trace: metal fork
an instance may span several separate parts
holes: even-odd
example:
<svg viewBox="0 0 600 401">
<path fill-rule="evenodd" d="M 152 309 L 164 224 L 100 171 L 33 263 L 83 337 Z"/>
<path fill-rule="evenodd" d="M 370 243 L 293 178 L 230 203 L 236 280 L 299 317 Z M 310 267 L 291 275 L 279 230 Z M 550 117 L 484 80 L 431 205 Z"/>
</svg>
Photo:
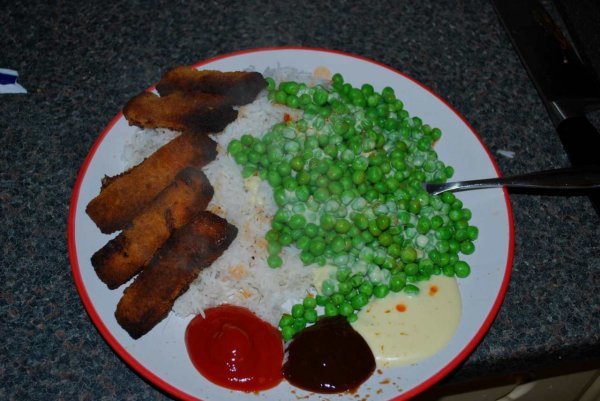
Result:
<svg viewBox="0 0 600 401">
<path fill-rule="evenodd" d="M 427 192 L 434 195 L 449 191 L 453 192 L 479 189 L 500 187 L 515 188 L 528 188 L 558 190 L 567 190 L 600 188 L 600 165 L 572 168 L 567 168 L 548 170 L 518 175 L 476 180 L 449 182 L 440 184 L 430 183 L 425 183 L 424 187 Z"/>
</svg>

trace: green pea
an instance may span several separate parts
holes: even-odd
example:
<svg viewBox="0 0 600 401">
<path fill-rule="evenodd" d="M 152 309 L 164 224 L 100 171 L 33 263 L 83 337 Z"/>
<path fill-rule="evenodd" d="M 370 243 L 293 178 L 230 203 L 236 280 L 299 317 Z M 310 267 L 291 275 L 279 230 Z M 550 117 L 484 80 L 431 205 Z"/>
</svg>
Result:
<svg viewBox="0 0 600 401">
<path fill-rule="evenodd" d="M 268 91 L 272 91 L 274 90 L 276 86 L 275 81 L 270 77 L 266 77 L 265 80 L 267 84 L 267 89 Z"/>
<path fill-rule="evenodd" d="M 344 170 L 338 165 L 334 164 L 329 167 L 329 168 L 327 172 L 327 177 L 332 180 L 338 180 L 343 176 L 344 172 Z"/>
<path fill-rule="evenodd" d="M 339 253 L 344 251 L 345 249 L 345 242 L 344 238 L 340 236 L 336 236 L 331 243 L 331 250 L 335 253 Z"/>
<path fill-rule="evenodd" d="M 384 232 L 378 237 L 378 241 L 382 246 L 387 247 L 391 245 L 393 240 L 392 235 L 388 232 Z"/>
<path fill-rule="evenodd" d="M 298 186 L 296 181 L 293 177 L 289 176 L 283 179 L 283 184 L 284 188 L 288 191 L 293 192 L 297 189 Z"/>
<path fill-rule="evenodd" d="M 369 161 L 366 157 L 362 156 L 358 157 L 353 161 L 352 166 L 353 170 L 358 171 L 365 171 L 367 170 L 369 165 Z"/>
<path fill-rule="evenodd" d="M 305 170 L 302 170 L 297 173 L 296 178 L 298 185 L 304 185 L 309 184 L 310 180 L 311 180 L 311 173 Z"/>
<path fill-rule="evenodd" d="M 276 241 L 280 238 L 279 237 L 280 234 L 278 230 L 270 229 L 272 230 L 268 230 L 265 235 L 265 239 L 269 242 Z"/>
<path fill-rule="evenodd" d="M 364 281 L 359 288 L 359 293 L 366 295 L 368 297 L 370 297 L 373 293 L 373 285 L 371 282 L 367 281 Z"/>
<path fill-rule="evenodd" d="M 459 261 L 454 264 L 454 271 L 457 277 L 462 278 L 464 278 L 470 275 L 471 269 L 468 263 L 467 263 L 463 261 Z"/>
<path fill-rule="evenodd" d="M 351 283 L 354 288 L 357 288 L 361 286 L 364 281 L 364 276 L 360 273 L 355 273 L 350 279 Z"/>
<path fill-rule="evenodd" d="M 270 255 L 269 257 L 268 255 L 267 262 L 268 266 L 272 268 L 278 268 L 282 266 L 283 262 L 280 256 L 276 255 Z"/>
<path fill-rule="evenodd" d="M 342 303 L 343 303 L 345 299 L 344 295 L 338 292 L 335 293 L 330 296 L 330 299 L 334 305 L 338 306 Z"/>
<path fill-rule="evenodd" d="M 366 306 L 369 300 L 369 297 L 364 294 L 359 293 L 357 294 L 352 296 L 350 303 L 354 310 L 359 310 Z"/>
<path fill-rule="evenodd" d="M 381 215 L 376 218 L 376 224 L 379 229 L 383 231 L 389 228 L 390 224 L 390 218 L 386 215 Z"/>
<path fill-rule="evenodd" d="M 336 220 L 331 214 L 325 213 L 320 216 L 320 224 L 323 229 L 328 231 L 333 229 L 336 223 Z"/>
<path fill-rule="evenodd" d="M 341 234 L 345 234 L 346 233 L 350 230 L 351 226 L 351 224 L 348 220 L 344 219 L 341 219 L 337 220 L 334 227 L 335 231 Z"/>
<path fill-rule="evenodd" d="M 478 238 L 479 230 L 477 227 L 473 226 L 469 226 L 467 229 L 468 238 L 472 241 L 474 241 Z"/>
<path fill-rule="evenodd" d="M 393 243 L 388 246 L 388 254 L 393 257 L 396 258 L 400 257 L 402 253 L 402 247 L 401 245 L 396 243 Z"/>
<path fill-rule="evenodd" d="M 338 305 L 338 313 L 343 316 L 348 316 L 352 314 L 354 310 L 351 304 L 347 302 L 344 302 Z"/>
<path fill-rule="evenodd" d="M 314 199 L 321 203 L 322 203 L 328 200 L 329 196 L 329 192 L 327 188 L 318 188 L 314 193 Z"/>
<path fill-rule="evenodd" d="M 324 307 L 324 311 L 326 316 L 331 317 L 336 316 L 338 315 L 338 311 L 336 305 L 331 302 L 327 302 Z"/>
<path fill-rule="evenodd" d="M 291 172 L 291 168 L 289 163 L 285 162 L 281 162 L 283 163 L 279 163 L 277 167 L 277 172 L 283 177 L 289 176 Z"/>
<path fill-rule="evenodd" d="M 318 317 L 316 310 L 312 309 L 308 309 L 310 310 L 305 310 L 303 317 L 306 321 L 308 323 L 314 323 L 317 321 Z"/>
<path fill-rule="evenodd" d="M 301 304 L 294 304 L 291 309 L 291 316 L 295 318 L 299 318 L 303 316 L 304 312 L 304 306 Z"/>
<path fill-rule="evenodd" d="M 406 285 L 406 281 L 405 277 L 397 274 L 396 275 L 392 275 L 392 276 L 389 281 L 389 289 L 394 292 L 398 292 L 402 290 L 405 286 Z"/>
<path fill-rule="evenodd" d="M 310 195 L 310 193 L 309 189 L 305 186 L 298 186 L 295 192 L 297 199 L 303 202 L 305 202 L 309 199 Z"/>
<path fill-rule="evenodd" d="M 267 248 L 269 255 L 276 255 L 280 253 L 282 249 L 282 245 L 278 242 L 277 241 L 273 241 L 268 243 Z M 270 266 L 273 267 L 275 266 Z"/>
<path fill-rule="evenodd" d="M 296 318 L 292 326 L 294 328 L 295 332 L 298 332 L 302 330 L 306 327 L 306 321 L 303 316 L 302 317 Z"/>
<path fill-rule="evenodd" d="M 388 285 L 384 284 L 379 284 L 374 288 L 373 293 L 376 298 L 383 298 L 388 295 L 389 291 L 390 290 Z"/>
<path fill-rule="evenodd" d="M 322 255 L 325 251 L 326 246 L 324 242 L 319 239 L 315 239 L 311 241 L 309 246 L 309 250 L 314 256 L 318 256 Z"/>
<path fill-rule="evenodd" d="M 450 277 L 454 277 L 455 273 L 454 265 L 452 265 L 446 264 L 442 269 L 442 273 L 446 276 Z"/>
<path fill-rule="evenodd" d="M 285 315 L 284 313 L 280 319 L 278 326 L 281 328 L 292 325 L 294 321 L 294 319 L 291 315 L 286 313 Z"/>
<path fill-rule="evenodd" d="M 467 240 L 460 243 L 460 251 L 464 254 L 468 255 L 472 254 L 475 250 L 475 248 L 474 244 L 470 241 Z"/>
<path fill-rule="evenodd" d="M 304 215 L 295 214 L 290 218 L 289 223 L 290 228 L 295 229 L 300 229 L 304 227 L 306 223 L 306 219 Z"/>
<path fill-rule="evenodd" d="M 314 91 L 313 96 L 313 100 L 316 105 L 321 106 L 325 105 L 327 103 L 328 95 L 326 91 L 321 88 L 318 88 Z"/>
<path fill-rule="evenodd" d="M 327 187 L 328 184 L 329 186 L 329 178 L 328 180 L 327 176 L 321 175 L 316 179 L 315 184 L 318 186 L 316 187 L 322 188 Z"/>
<path fill-rule="evenodd" d="M 280 206 L 284 206 L 287 202 L 287 198 L 285 194 L 285 190 L 282 188 L 278 188 L 274 190 L 274 199 L 277 205 Z"/>
<path fill-rule="evenodd" d="M 298 172 L 302 170 L 304 166 L 304 159 L 300 156 L 294 156 L 290 161 L 290 166 L 293 170 Z"/>
<path fill-rule="evenodd" d="M 405 263 L 411 263 L 415 261 L 417 257 L 417 253 L 415 249 L 411 247 L 407 247 L 402 249 L 402 251 L 400 255 L 401 260 Z"/>
<path fill-rule="evenodd" d="M 345 282 L 340 282 L 338 285 L 338 291 L 342 294 L 346 295 L 350 293 L 351 292 L 353 288 L 350 282 L 344 281 Z"/>
<path fill-rule="evenodd" d="M 408 294 L 409 295 L 418 295 L 420 291 L 418 287 L 413 284 L 407 284 L 404 288 L 404 292 Z"/>
<path fill-rule="evenodd" d="M 293 337 L 296 331 L 291 325 L 289 326 L 282 327 L 281 332 L 282 337 L 284 341 L 290 341 Z"/>
<path fill-rule="evenodd" d="M 376 220 L 370 220 L 369 223 L 368 229 L 369 233 L 375 237 L 379 237 L 382 233 L 382 231 L 378 226 L 376 222 Z"/>
<path fill-rule="evenodd" d="M 339 73 L 335 73 L 332 77 L 332 83 L 340 85 L 344 83 L 344 81 L 343 76 Z"/>
<path fill-rule="evenodd" d="M 307 248 L 300 253 L 300 258 L 304 265 L 309 265 L 313 263 L 314 261 L 314 256 Z"/>
<path fill-rule="evenodd" d="M 287 246 L 292 244 L 293 240 L 293 236 L 287 233 L 282 233 L 280 236 L 279 241 L 282 246 Z"/>
<path fill-rule="evenodd" d="M 269 183 L 272 187 L 275 187 L 281 184 L 281 176 L 275 171 L 269 171 L 267 174 L 267 179 Z"/>
<path fill-rule="evenodd" d="M 316 299 L 316 304 L 319 306 L 325 306 L 325 305 L 327 301 L 327 297 L 323 295 L 319 294 L 318 294 L 315 299 Z"/>
<path fill-rule="evenodd" d="M 340 182 L 334 181 L 332 183 L 331 181 L 327 187 L 329 191 L 332 195 L 340 195 L 342 194 L 344 190 L 342 185 Z"/>
<path fill-rule="evenodd" d="M 366 172 L 366 176 L 367 180 L 373 183 L 377 182 L 382 179 L 383 175 L 382 171 L 381 170 L 378 166 L 372 166 L 374 167 L 369 167 Z"/>
<path fill-rule="evenodd" d="M 228 152 L 232 155 L 234 156 L 238 154 L 243 151 L 243 149 L 244 145 L 242 144 L 240 140 L 235 139 L 231 141 L 230 142 L 228 146 Z"/>
<path fill-rule="evenodd" d="M 436 215 L 431 218 L 431 228 L 436 229 L 440 228 L 443 224 L 443 219 L 439 216 Z"/>
<path fill-rule="evenodd" d="M 446 252 L 457 253 L 460 249 L 460 243 L 456 240 L 453 238 L 447 241 L 443 240 L 439 242 L 438 246 L 438 250 L 441 252 Z"/>
<path fill-rule="evenodd" d="M 301 250 L 307 250 L 310 244 L 310 238 L 309 238 L 305 235 L 303 235 L 296 240 L 296 246 Z"/>
<path fill-rule="evenodd" d="M 404 270 L 405 273 L 410 276 L 414 276 L 418 274 L 419 270 L 419 268 L 417 264 L 413 263 L 409 263 L 405 265 Z"/>
<path fill-rule="evenodd" d="M 304 229 L 305 234 L 310 238 L 314 238 L 318 235 L 319 231 L 319 227 L 316 224 L 312 223 L 307 223 Z"/>
</svg>

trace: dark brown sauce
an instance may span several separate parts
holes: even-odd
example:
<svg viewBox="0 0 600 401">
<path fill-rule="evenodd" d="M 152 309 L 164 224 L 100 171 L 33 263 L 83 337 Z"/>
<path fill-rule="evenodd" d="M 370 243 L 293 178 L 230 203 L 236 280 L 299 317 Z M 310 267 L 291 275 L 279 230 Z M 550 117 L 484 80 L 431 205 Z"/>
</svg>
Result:
<svg viewBox="0 0 600 401">
<path fill-rule="evenodd" d="M 321 393 L 337 393 L 356 389 L 361 384 L 375 371 L 375 359 L 369 346 L 359 333 L 354 330 L 344 317 L 327 317 L 321 319 L 313 326 L 306 328 L 296 336 L 288 346 L 288 359 L 283 367 L 284 377 L 294 386 L 310 391 Z"/>
</svg>

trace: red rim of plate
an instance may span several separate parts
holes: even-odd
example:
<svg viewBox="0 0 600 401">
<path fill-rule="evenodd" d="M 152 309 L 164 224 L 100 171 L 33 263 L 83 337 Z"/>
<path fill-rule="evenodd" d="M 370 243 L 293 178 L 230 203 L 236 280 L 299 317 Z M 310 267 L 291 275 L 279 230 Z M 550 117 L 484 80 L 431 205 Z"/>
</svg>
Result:
<svg viewBox="0 0 600 401">
<path fill-rule="evenodd" d="M 71 199 L 68 220 L 68 249 L 72 272 L 77 289 L 86 310 L 92 321 L 104 339 L 127 364 L 143 377 L 161 389 L 181 399 L 188 400 L 200 400 L 184 392 L 168 383 L 150 371 L 133 357 L 116 339 L 104 324 L 94 307 L 83 282 L 77 257 L 75 235 L 75 220 L 81 184 L 91 161 L 99 146 L 115 124 L 123 116 L 120 111 L 109 123 L 92 146 L 78 174 Z M 400 401 L 407 400 L 431 387 L 454 369 L 471 353 L 487 332 L 499 310 L 507 290 L 514 256 L 514 226 L 511 206 L 507 191 L 503 189 L 508 214 L 509 238 L 508 256 L 503 280 L 495 301 L 489 313 L 478 331 L 465 347 L 445 366 L 435 374 L 411 389 L 395 397 L 391 401 Z M 492 155 L 475 130 L 448 102 L 426 86 L 407 75 L 385 64 L 357 55 L 338 50 L 297 46 L 284 46 L 247 49 L 217 56 L 197 63 L 193 67 L 199 67 L 220 60 L 244 54 L 271 51 L 292 50 L 331 53 L 345 56 L 368 62 L 389 70 L 418 85 L 444 104 L 466 125 L 479 142 L 490 160 L 498 176 L 502 175 Z"/>
</svg>

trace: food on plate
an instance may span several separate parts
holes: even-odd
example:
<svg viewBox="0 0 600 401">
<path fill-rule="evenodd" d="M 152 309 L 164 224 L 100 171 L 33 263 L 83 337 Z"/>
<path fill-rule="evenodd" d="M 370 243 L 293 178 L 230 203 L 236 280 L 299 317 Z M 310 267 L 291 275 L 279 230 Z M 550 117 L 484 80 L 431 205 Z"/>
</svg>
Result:
<svg viewBox="0 0 600 401">
<path fill-rule="evenodd" d="M 185 339 L 187 350 L 194 365 L 203 376 L 215 384 L 231 389 L 249 392 L 254 392 L 270 389 L 280 383 L 283 377 L 281 368 L 284 356 L 283 343 L 280 335 L 276 328 L 258 317 L 249 309 L 226 304 L 205 310 L 204 316 L 198 315 L 191 321 L 186 330 Z"/>
<path fill-rule="evenodd" d="M 225 251 L 237 235 L 237 228 L 229 223 L 224 219 L 210 212 L 204 211 L 196 215 L 191 222 L 179 229 L 174 231 L 169 239 L 137 277 L 131 285 L 125 289 L 122 297 L 117 306 L 115 314 L 117 321 L 134 339 L 141 337 L 167 316 L 170 311 L 175 300 L 187 289 L 189 285 L 198 275 L 201 270 L 206 268 Z"/>
<path fill-rule="evenodd" d="M 123 113 L 130 124 L 145 128 L 167 128 L 179 131 L 198 133 L 216 133 L 222 131 L 226 126 L 237 118 L 237 111 L 230 106 L 247 104 L 255 99 L 258 93 L 266 87 L 266 82 L 260 73 L 254 72 L 238 72 L 198 71 L 189 67 L 175 67 L 167 72 L 161 79 L 157 87 L 160 96 L 150 92 L 143 92 L 131 99 L 123 109 Z"/>
<path fill-rule="evenodd" d="M 174 71 L 162 81 L 168 93 L 161 96 L 146 91 L 128 101 L 122 112 L 130 124 L 146 128 L 166 128 L 182 132 L 133 168 L 115 177 L 104 179 L 100 194 L 88 204 L 86 211 L 103 233 L 109 233 L 120 229 L 124 230 L 91 257 L 91 261 L 99 277 L 111 289 L 116 288 L 142 271 L 124 293 L 115 312 L 118 323 L 135 339 L 146 333 L 167 315 L 176 299 L 184 292 L 199 273 L 221 255 L 237 235 L 237 228 L 215 214 L 203 211 L 214 194 L 213 188 L 200 168 L 217 157 L 216 143 L 205 134 L 219 132 L 237 118 L 237 111 L 230 106 L 251 102 L 266 85 L 262 75 L 255 73 L 223 73 L 189 74 L 180 69 Z M 187 80 L 197 88 L 192 91 L 176 88 Z"/>
<path fill-rule="evenodd" d="M 202 167 L 215 158 L 217 153 L 215 142 L 205 135 L 199 135 L 183 134 L 164 145 L 140 164 L 119 175 L 103 180 L 103 184 L 99 195 L 90 201 L 86 208 L 86 212 L 103 233 L 110 233 L 123 228 L 167 186 L 174 180 L 176 175 L 183 169 L 189 166 Z"/>
<path fill-rule="evenodd" d="M 123 113 L 130 124 L 145 128 L 166 128 L 184 132 L 200 134 L 205 133 L 216 133 L 222 131 L 226 126 L 237 118 L 237 111 L 232 108 L 224 96 L 206 93 L 194 92 L 175 92 L 161 97 L 151 92 L 142 92 L 130 100 L 123 109 Z"/>
<path fill-rule="evenodd" d="M 171 69 L 164 75 L 156 86 L 157 90 L 161 96 L 166 96 L 178 91 L 187 93 L 192 92 L 201 92 L 212 93 L 221 95 L 227 99 L 227 103 L 231 105 L 243 105 L 252 102 L 260 92 L 266 87 L 266 83 L 262 75 L 257 72 L 244 72 L 240 71 L 232 72 L 226 72 L 211 70 L 197 70 L 193 68 L 184 66 L 179 66 Z"/>
<path fill-rule="evenodd" d="M 213 144 L 211 161 L 203 170 L 214 189 L 214 197 L 190 223 L 174 230 L 161 248 L 155 237 L 148 239 L 156 251 L 152 259 L 120 276 L 112 285 L 136 274 L 141 265 L 146 265 L 124 293 L 115 310 L 116 320 L 135 340 L 149 331 L 173 309 L 179 315 L 197 315 L 186 331 L 186 344 L 195 367 L 210 381 L 234 390 L 257 391 L 276 386 L 283 375 L 294 386 L 323 394 L 355 390 L 376 368 L 412 363 L 440 350 L 453 334 L 460 316 L 460 301 L 454 277 L 468 277 L 471 268 L 458 254 L 471 255 L 479 230 L 469 224 L 471 213 L 452 193 L 434 196 L 425 193 L 422 183 L 447 180 L 454 170 L 438 159 L 434 147 L 442 132 L 409 115 L 391 87 L 378 92 L 368 83 L 356 89 L 336 73 L 330 81 L 314 80 L 309 84 L 288 79 L 265 79 L 255 73 L 224 73 L 179 67 L 167 72 L 156 87 L 161 97 L 146 92 L 131 100 L 123 111 L 130 123 L 149 128 L 166 127 L 186 132 L 178 138 L 191 137 L 190 132 L 212 132 L 198 111 L 240 105 L 238 119 L 212 138 L 218 143 L 218 155 Z M 139 236 L 143 226 L 156 224 L 160 229 L 156 237 L 164 242 L 171 227 L 157 206 L 148 217 L 139 216 L 105 251 L 116 259 L 129 259 L 132 253 L 121 244 L 128 235 Z M 248 315 L 262 319 L 279 330 L 262 327 L 278 345 L 274 355 L 254 349 Z M 101 251 L 92 259 L 99 272 L 107 257 Z M 281 340 L 287 342 L 288 359 L 282 368 Z M 154 251 L 134 254 L 139 262 Z M 139 176 L 135 184 L 144 188 L 146 177 Z M 106 183 L 103 193 L 118 182 L 118 178 Z M 269 375 L 256 366 L 269 364 Z M 204 129 L 191 126 L 201 119 Z M 158 204 L 160 194 L 146 210 Z M 149 201 L 168 185 L 168 180 Z M 268 89 L 251 102 L 266 85 Z M 441 335 L 428 337 L 428 330 Z"/>
<path fill-rule="evenodd" d="M 379 367 L 412 363 L 436 352 L 452 337 L 461 313 L 455 278 L 469 276 L 470 266 L 459 258 L 459 253 L 467 255 L 473 252 L 478 230 L 469 224 L 471 214 L 454 195 L 431 196 L 422 189 L 423 181 L 445 181 L 454 171 L 439 160 L 433 146 L 440 139 L 441 131 L 424 124 L 419 118 L 409 116 L 391 88 L 376 93 L 369 84 L 354 89 L 336 73 L 330 87 L 327 82 L 308 85 L 288 79 L 267 79 L 269 104 L 264 104 L 264 96 L 240 110 L 240 119 L 214 138 L 224 151 L 207 168 L 207 175 L 215 187 L 215 197 L 207 209 L 221 212 L 244 233 L 249 225 L 258 229 L 250 234 L 262 236 L 246 247 L 256 250 L 251 258 L 239 250 L 241 239 L 218 261 L 219 269 L 204 270 L 175 307 L 176 314 L 195 314 L 223 303 L 232 303 L 249 308 L 278 326 L 289 350 L 305 331 L 327 318 L 336 316 L 354 324 L 358 333 L 365 336 Z M 421 327 L 406 329 L 420 312 L 430 317 L 445 316 L 447 327 L 408 353 L 399 347 L 390 347 L 369 337 L 374 331 L 385 337 L 402 336 L 402 344 L 413 346 L 408 340 L 426 336 Z M 314 287 L 302 277 L 305 294 L 289 293 L 290 271 L 304 270 L 291 264 L 297 262 L 314 267 L 313 274 L 322 277 Z M 255 270 L 267 270 L 261 281 L 270 281 L 272 290 L 254 281 Z M 392 302 L 395 326 L 386 325 Z M 432 318 L 423 320 L 436 325 L 445 320 Z M 283 312 L 276 320 L 271 317 L 274 311 Z M 231 188 L 237 188 L 242 194 L 231 194 Z M 275 296 L 282 293 L 288 297 L 283 300 Z M 438 290 L 431 296 L 428 291 L 434 287 Z M 250 222 L 247 216 L 257 216 Z M 310 357 L 306 352 L 300 359 Z"/>
<path fill-rule="evenodd" d="M 344 317 L 338 316 L 334 317 L 324 317 L 318 320 L 316 324 L 300 332 L 289 344 L 287 348 L 288 357 L 283 367 L 284 377 L 293 385 L 306 390 L 321 393 L 337 393 L 354 390 L 370 377 L 375 369 L 375 360 L 370 348 L 363 338 L 356 332 Z"/>
<path fill-rule="evenodd" d="M 374 299 L 358 313 L 358 320 L 352 324 L 354 329 L 364 338 L 373 352 L 378 367 L 384 368 L 411 364 L 426 359 L 441 350 L 450 340 L 456 331 L 461 317 L 461 303 L 459 289 L 455 279 L 441 275 L 433 275 L 429 281 L 422 281 L 415 284 L 422 289 L 418 295 L 410 295 L 405 292 L 393 293 L 382 299 Z"/>
<path fill-rule="evenodd" d="M 463 278 L 469 275 L 470 267 L 458 254 L 468 255 L 474 252 L 478 229 L 468 224 L 472 214 L 454 194 L 430 195 L 423 188 L 424 182 L 442 182 L 453 175 L 453 169 L 439 160 L 433 146 L 441 138 L 441 130 L 425 124 L 417 117 L 410 117 L 392 88 L 386 87 L 378 94 L 369 83 L 356 88 L 345 82 L 341 74 L 334 74 L 330 87 L 319 85 L 311 87 L 299 82 L 283 81 L 278 84 L 267 78 L 269 98 L 275 103 L 304 111 L 301 118 L 287 120 L 275 125 L 265 133 L 247 134 L 229 142 L 228 151 L 242 168 L 242 177 L 257 175 L 270 183 L 277 208 L 272 220 L 272 228 L 265 235 L 269 250 L 268 263 L 273 269 L 282 266 L 280 252 L 284 247 L 295 246 L 300 250 L 300 258 L 305 265 L 336 267 L 317 289 L 316 301 L 325 316 L 343 316 L 353 323 L 359 318 L 358 313 L 373 299 L 385 298 L 388 294 L 402 292 L 414 294 L 420 290 L 415 284 L 425 282 L 438 275 Z M 292 306 L 290 313 L 284 314 L 279 324 L 284 340 L 290 340 L 313 320 L 300 312 L 304 306 L 300 303 Z"/>
<path fill-rule="evenodd" d="M 118 287 L 126 282 L 142 270 L 156 252 L 170 236 L 172 231 L 185 225 L 194 215 L 205 209 L 213 195 L 213 189 L 205 175 L 200 167 L 188 167 L 178 173 L 174 181 L 161 192 L 132 220 L 117 237 L 113 238 L 102 248 L 93 255 L 91 260 L 98 276 L 109 288 L 113 289 Z"/>
</svg>

